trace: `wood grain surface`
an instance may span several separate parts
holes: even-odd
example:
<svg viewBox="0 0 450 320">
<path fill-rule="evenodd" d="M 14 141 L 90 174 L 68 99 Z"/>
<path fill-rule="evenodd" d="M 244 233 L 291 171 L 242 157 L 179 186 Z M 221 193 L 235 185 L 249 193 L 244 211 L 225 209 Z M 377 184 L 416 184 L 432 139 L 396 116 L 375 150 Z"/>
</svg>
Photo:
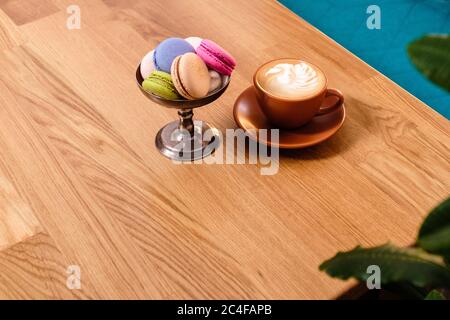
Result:
<svg viewBox="0 0 450 320">
<path fill-rule="evenodd" d="M 358 244 L 373 245 L 391 241 L 399 245 L 412 244 L 422 219 L 430 209 L 450 193 L 450 129 L 448 121 L 275 1 L 166 0 L 162 1 L 134 0 L 48 0 L 44 1 L 0 0 L 0 298 L 87 299 L 263 298 L 298 299 L 334 298 L 350 284 L 331 279 L 317 269 L 319 264 L 340 250 L 350 249 Z M 236 127 L 232 117 L 233 102 L 250 83 L 254 70 L 265 61 L 281 57 L 299 57 L 321 66 L 329 76 L 330 85 L 344 91 L 348 117 L 343 129 L 333 138 L 319 146 L 299 151 L 281 152 L 279 173 L 273 176 L 260 176 L 260 165 L 176 165 L 161 156 L 154 146 L 154 137 L 161 126 L 177 118 L 174 111 L 162 108 L 145 99 L 136 87 L 134 73 L 139 60 L 160 41 L 169 36 L 187 37 L 194 35 L 214 39 L 237 58 L 238 66 L 228 91 L 214 104 L 195 113 L 197 118 L 206 120 L 220 130 Z M 66 28 L 67 7 L 75 2 L 81 9 L 81 30 L 70 30 Z M 73 290 L 66 287 L 67 269 L 70 265 L 80 266 L 82 288 Z"/>
</svg>

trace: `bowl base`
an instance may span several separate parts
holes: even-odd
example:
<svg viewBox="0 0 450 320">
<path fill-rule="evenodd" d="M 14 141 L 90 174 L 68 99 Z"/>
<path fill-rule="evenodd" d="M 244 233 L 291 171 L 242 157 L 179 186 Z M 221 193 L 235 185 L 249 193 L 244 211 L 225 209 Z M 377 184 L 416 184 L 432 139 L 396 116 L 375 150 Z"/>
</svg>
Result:
<svg viewBox="0 0 450 320">
<path fill-rule="evenodd" d="M 205 122 L 196 120 L 194 123 L 194 129 L 192 134 L 187 130 L 180 128 L 180 122 L 176 121 L 169 123 L 158 132 L 155 142 L 157 148 L 163 155 L 172 160 L 183 162 L 189 162 L 201 159 L 210 155 L 220 146 L 220 136 L 217 130 L 211 127 Z"/>
</svg>

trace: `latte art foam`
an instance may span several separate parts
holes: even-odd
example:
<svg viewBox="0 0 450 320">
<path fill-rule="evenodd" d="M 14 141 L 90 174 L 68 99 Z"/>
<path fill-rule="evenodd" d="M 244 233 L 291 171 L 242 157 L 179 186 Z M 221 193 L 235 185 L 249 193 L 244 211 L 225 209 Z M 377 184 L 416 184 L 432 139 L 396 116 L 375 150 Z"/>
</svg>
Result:
<svg viewBox="0 0 450 320">
<path fill-rule="evenodd" d="M 263 87 L 274 95 L 286 98 L 304 98 L 315 94 L 319 92 L 323 89 L 325 80 L 324 75 L 318 70 L 309 64 L 304 62 L 299 61 L 297 64 L 285 63 L 279 63 L 267 70 L 264 75 L 264 80 Z"/>
</svg>

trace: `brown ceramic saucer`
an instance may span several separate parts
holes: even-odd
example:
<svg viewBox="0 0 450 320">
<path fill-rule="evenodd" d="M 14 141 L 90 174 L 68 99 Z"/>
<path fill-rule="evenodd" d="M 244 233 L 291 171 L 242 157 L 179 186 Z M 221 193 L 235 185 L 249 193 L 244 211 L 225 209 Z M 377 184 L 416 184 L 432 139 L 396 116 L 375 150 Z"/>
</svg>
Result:
<svg viewBox="0 0 450 320">
<path fill-rule="evenodd" d="M 296 149 L 309 147 L 321 143 L 334 135 L 342 126 L 344 122 L 346 114 L 344 105 L 333 111 L 323 115 L 316 116 L 307 124 L 297 129 L 288 130 L 280 129 L 279 143 L 273 146 L 285 149 Z M 252 85 L 244 91 L 238 98 L 235 103 L 233 112 L 236 123 L 249 134 L 250 137 L 266 145 L 272 145 L 269 134 L 267 139 L 261 140 L 257 135 L 258 129 L 277 129 L 268 120 L 261 110 L 254 89 Z"/>
</svg>

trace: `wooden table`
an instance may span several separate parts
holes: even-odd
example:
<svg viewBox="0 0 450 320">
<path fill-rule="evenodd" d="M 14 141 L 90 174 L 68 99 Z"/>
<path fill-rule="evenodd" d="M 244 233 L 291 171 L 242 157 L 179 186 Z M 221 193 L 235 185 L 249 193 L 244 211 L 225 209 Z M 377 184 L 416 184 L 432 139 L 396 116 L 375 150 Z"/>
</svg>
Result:
<svg viewBox="0 0 450 320">
<path fill-rule="evenodd" d="M 399 245 L 408 245 L 414 241 L 418 227 L 429 210 L 449 194 L 450 178 L 449 122 L 431 109 L 275 1 L 205 0 L 180 1 L 114 0 L 0 0 L 0 298 L 334 298 L 350 284 L 332 279 L 318 270 L 319 264 L 340 250 L 346 250 L 358 245 L 377 245 L 390 240 Z M 175 165 L 161 156 L 153 145 L 158 128 L 177 117 L 173 110 L 164 109 L 145 99 L 136 87 L 134 76 L 136 65 L 144 54 L 166 37 L 198 35 L 215 40 L 235 55 L 239 64 L 227 93 L 212 105 L 195 113 L 221 130 L 236 127 L 232 115 L 233 103 L 240 93 L 250 85 L 253 72 L 262 62 L 279 57 L 298 57 L 322 66 L 327 71 L 331 86 L 340 88 L 345 93 L 348 116 L 343 129 L 333 138 L 320 146 L 281 155 L 279 174 L 272 176 L 260 176 L 260 165 Z M 75 1 L 81 8 L 81 30 L 67 30 L 67 7 Z M 81 290 L 67 288 L 67 268 L 72 265 L 80 266 Z"/>
</svg>

